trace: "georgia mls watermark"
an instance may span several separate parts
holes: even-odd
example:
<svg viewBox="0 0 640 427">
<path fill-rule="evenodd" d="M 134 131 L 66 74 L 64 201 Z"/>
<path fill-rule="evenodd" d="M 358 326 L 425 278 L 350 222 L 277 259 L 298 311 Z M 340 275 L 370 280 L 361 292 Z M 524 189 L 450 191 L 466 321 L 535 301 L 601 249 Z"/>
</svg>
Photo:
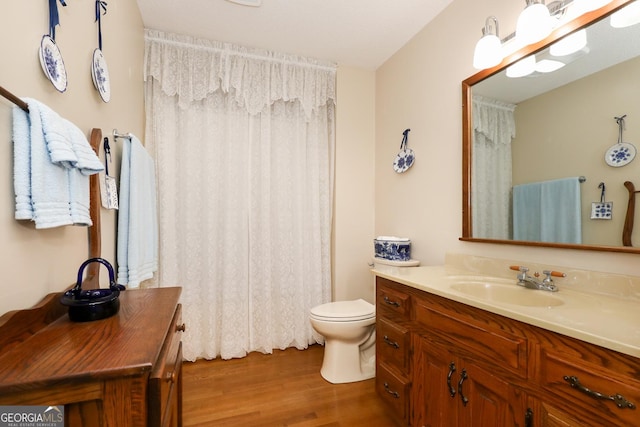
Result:
<svg viewBox="0 0 640 427">
<path fill-rule="evenodd" d="M 0 406 L 0 427 L 64 427 L 64 406 Z"/>
</svg>

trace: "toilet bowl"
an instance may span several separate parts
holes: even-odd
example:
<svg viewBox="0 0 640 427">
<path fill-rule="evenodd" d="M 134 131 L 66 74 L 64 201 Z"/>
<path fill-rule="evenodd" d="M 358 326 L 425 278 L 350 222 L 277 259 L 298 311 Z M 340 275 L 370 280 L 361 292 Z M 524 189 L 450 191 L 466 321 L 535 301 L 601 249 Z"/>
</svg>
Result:
<svg viewBox="0 0 640 427">
<path fill-rule="evenodd" d="M 312 326 L 325 340 L 324 356 L 321 371 L 322 377 L 332 383 L 344 383 L 360 381 L 375 377 L 375 306 L 362 299 L 350 301 L 340 301 L 323 304 L 315 307 L 310 311 L 310 321 Z"/>
</svg>

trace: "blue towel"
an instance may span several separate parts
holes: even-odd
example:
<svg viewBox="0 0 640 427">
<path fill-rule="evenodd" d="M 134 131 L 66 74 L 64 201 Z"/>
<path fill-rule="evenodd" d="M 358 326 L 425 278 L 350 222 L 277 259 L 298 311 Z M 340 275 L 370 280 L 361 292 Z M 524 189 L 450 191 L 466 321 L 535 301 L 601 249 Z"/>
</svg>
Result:
<svg viewBox="0 0 640 427">
<path fill-rule="evenodd" d="M 567 243 L 581 244 L 581 199 L 579 178 L 573 177 L 519 185 L 513 187 L 513 236 L 515 240 Z"/>
<path fill-rule="evenodd" d="M 24 98 L 29 107 L 29 114 L 17 107 L 13 108 L 14 176 L 14 188 L 16 199 L 15 218 L 20 220 L 29 219 L 34 221 L 37 228 L 49 228 L 71 224 L 82 225 L 92 225 L 89 210 L 89 180 L 88 175 L 99 172 L 103 167 L 98 157 L 93 151 L 81 130 L 45 105 L 33 99 Z"/>
<path fill-rule="evenodd" d="M 90 145 L 84 133 L 72 123 L 62 118 L 64 124 L 66 125 L 68 138 L 73 151 L 77 159 L 76 163 L 74 166 L 81 174 L 89 176 L 104 171 L 104 166 Z"/>
<path fill-rule="evenodd" d="M 121 166 L 117 246 L 118 274 L 117 282 L 132 288 L 137 288 L 142 281 L 152 278 L 158 267 L 158 227 L 156 197 L 155 168 L 154 161 L 144 148 L 139 140 L 135 136 L 129 141 L 124 141 Z"/>
<path fill-rule="evenodd" d="M 536 241 L 540 241 L 541 237 L 541 217 L 540 213 L 541 195 L 541 187 L 539 183 L 525 184 L 513 186 L 513 240 Z"/>
<path fill-rule="evenodd" d="M 33 219 L 33 214 L 31 192 L 31 148 L 30 123 L 28 114 L 15 105 L 12 112 L 13 129 L 12 140 L 13 138 L 14 167 L 15 220 L 29 220 Z"/>
<path fill-rule="evenodd" d="M 18 107 L 13 107 L 14 172 L 14 187 L 16 198 L 16 206 L 15 219 L 33 219 L 37 228 L 49 228 L 73 224 L 69 210 L 69 186 L 68 169 L 58 164 L 51 162 L 50 157 L 43 133 L 39 105 L 32 100 L 25 99 L 29 106 L 29 115 Z"/>
</svg>

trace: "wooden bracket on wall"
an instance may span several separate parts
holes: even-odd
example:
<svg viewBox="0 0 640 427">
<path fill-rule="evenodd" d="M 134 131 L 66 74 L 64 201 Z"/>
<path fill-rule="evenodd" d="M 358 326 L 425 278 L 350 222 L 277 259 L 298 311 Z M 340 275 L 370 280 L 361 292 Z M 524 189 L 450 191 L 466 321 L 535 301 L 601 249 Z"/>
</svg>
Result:
<svg viewBox="0 0 640 427">
<path fill-rule="evenodd" d="M 629 193 L 629 197 L 627 210 L 624 224 L 622 237 L 623 245 L 629 247 L 633 246 L 631 239 L 634 224 L 635 208 L 635 195 L 640 191 L 636 191 L 633 183 L 629 181 L 625 181 L 624 185 L 627 189 Z"/>
</svg>

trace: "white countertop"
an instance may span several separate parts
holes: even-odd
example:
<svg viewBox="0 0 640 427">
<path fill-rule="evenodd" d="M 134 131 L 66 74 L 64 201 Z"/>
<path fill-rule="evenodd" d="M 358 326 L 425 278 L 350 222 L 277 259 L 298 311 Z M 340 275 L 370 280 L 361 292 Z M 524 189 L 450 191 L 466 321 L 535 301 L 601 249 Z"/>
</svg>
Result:
<svg viewBox="0 0 640 427">
<path fill-rule="evenodd" d="M 636 297 L 637 278 L 613 277 L 607 274 L 602 277 L 594 277 L 592 272 L 586 273 L 570 269 L 566 279 L 553 279 L 559 288 L 558 292 L 528 289 L 517 285 L 516 271 L 502 272 L 509 269 L 501 265 L 496 276 L 477 269 L 477 261 L 471 269 L 467 257 L 462 263 L 457 255 L 446 259 L 453 259 L 453 265 L 439 266 L 403 267 L 376 265 L 372 270 L 373 274 L 408 286 L 513 319 L 636 357 L 640 357 L 640 301 Z M 511 282 L 514 288 L 508 290 L 512 296 L 522 294 L 523 304 L 515 303 L 505 303 L 486 298 L 478 298 L 452 288 L 453 284 L 467 281 L 480 282 L 484 280 L 488 283 L 496 283 L 503 287 L 510 287 Z M 560 301 L 560 305 L 546 306 L 527 306 L 526 301 L 532 297 L 533 293 L 542 293 Z M 587 290 L 576 290 L 586 280 L 597 281 L 601 289 L 596 293 L 588 286 L 582 286 Z M 601 291 L 606 287 L 606 280 L 611 277 L 610 293 Z M 509 260 L 497 263 L 509 266 Z M 473 257 L 476 261 L 483 258 Z"/>
</svg>

